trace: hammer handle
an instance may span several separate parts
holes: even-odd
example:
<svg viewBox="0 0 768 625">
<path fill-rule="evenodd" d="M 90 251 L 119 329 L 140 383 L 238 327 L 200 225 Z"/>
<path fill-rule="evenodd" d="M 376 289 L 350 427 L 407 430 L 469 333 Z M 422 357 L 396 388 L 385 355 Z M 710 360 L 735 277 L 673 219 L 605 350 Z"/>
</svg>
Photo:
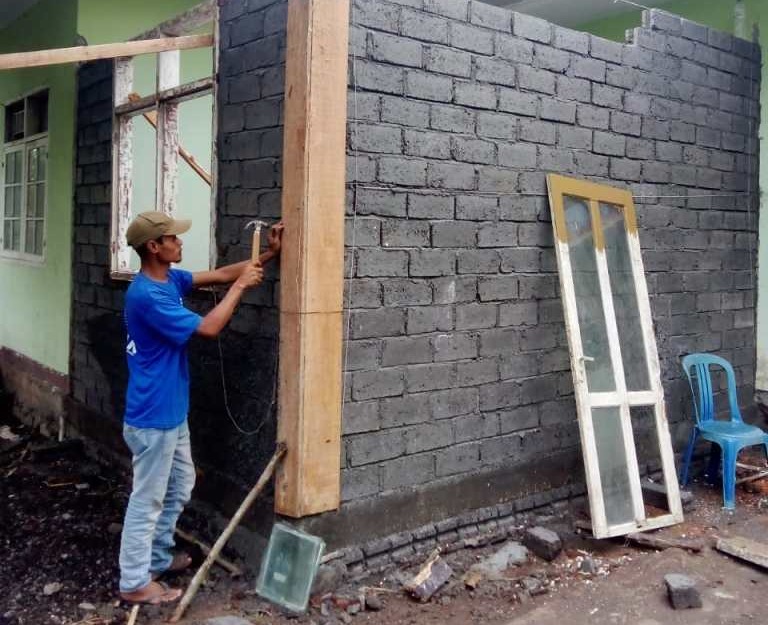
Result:
<svg viewBox="0 0 768 625">
<path fill-rule="evenodd" d="M 260 238 L 261 226 L 257 224 L 254 228 L 252 240 L 252 263 L 255 264 L 259 261 L 261 240 Z"/>
</svg>

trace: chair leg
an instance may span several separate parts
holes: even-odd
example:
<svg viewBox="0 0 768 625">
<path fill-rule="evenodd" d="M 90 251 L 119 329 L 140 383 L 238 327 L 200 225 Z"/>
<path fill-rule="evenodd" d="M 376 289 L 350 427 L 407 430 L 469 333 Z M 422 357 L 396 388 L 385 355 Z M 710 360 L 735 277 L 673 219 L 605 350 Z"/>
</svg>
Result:
<svg viewBox="0 0 768 625">
<path fill-rule="evenodd" d="M 711 446 L 708 464 L 705 475 L 708 484 L 713 485 L 717 483 L 718 476 L 720 469 L 723 453 L 721 448 L 717 443 L 712 443 Z"/>
<path fill-rule="evenodd" d="M 690 436 L 688 445 L 685 452 L 682 466 L 680 482 L 683 487 L 687 485 L 689 476 L 689 470 L 697 436 L 697 430 L 694 426 Z M 766 447 L 768 454 L 768 443 Z"/>
<path fill-rule="evenodd" d="M 736 470 L 736 461 L 739 449 L 735 444 L 725 443 L 722 449 L 723 498 L 724 502 L 723 507 L 729 510 L 735 510 L 735 492 Z"/>
</svg>

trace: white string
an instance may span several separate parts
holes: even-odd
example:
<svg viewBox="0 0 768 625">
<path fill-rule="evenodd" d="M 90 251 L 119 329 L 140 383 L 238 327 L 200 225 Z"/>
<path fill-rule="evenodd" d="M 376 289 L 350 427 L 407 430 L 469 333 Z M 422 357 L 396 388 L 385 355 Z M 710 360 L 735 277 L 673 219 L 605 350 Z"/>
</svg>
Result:
<svg viewBox="0 0 768 625">
<path fill-rule="evenodd" d="M 223 350 L 220 335 L 217 338 L 217 345 L 219 357 L 220 372 L 225 410 L 228 417 L 237 431 L 244 435 L 249 436 L 257 434 L 266 424 L 272 413 L 272 409 L 276 402 L 278 362 L 278 351 L 275 356 L 275 365 L 272 377 L 273 381 L 272 398 L 265 415 L 256 427 L 252 430 L 246 430 L 242 428 L 231 412 L 225 374 Z M 212 291 L 214 306 L 218 304 L 215 287 Z"/>
<path fill-rule="evenodd" d="M 354 154 L 354 176 L 352 206 L 352 231 L 350 261 L 347 290 L 346 315 L 346 323 L 343 368 L 342 373 L 342 412 L 345 400 L 347 387 L 347 367 L 349 351 L 348 345 L 350 340 L 351 330 L 353 278 L 355 273 L 356 259 L 356 234 L 359 169 L 358 159 L 359 151 L 355 147 Z M 357 55 L 353 52 L 352 65 L 353 93 L 353 108 L 354 112 L 353 129 L 353 135 L 357 143 L 358 123 L 358 103 L 357 64 Z M 355 25 L 355 10 L 353 5 L 351 25 L 354 32 Z"/>
</svg>

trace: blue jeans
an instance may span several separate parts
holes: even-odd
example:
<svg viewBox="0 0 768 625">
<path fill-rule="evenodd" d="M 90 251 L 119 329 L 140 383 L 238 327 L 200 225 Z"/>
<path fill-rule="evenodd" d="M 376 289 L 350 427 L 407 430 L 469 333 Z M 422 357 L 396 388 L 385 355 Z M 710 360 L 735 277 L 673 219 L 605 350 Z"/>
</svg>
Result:
<svg viewBox="0 0 768 625">
<path fill-rule="evenodd" d="M 151 574 L 165 571 L 172 562 L 171 550 L 175 544 L 173 539 L 176 523 L 183 508 L 190 498 L 195 481 L 195 473 L 191 453 L 189 429 L 186 421 L 174 428 L 166 430 L 136 427 L 124 425 L 124 438 L 133 455 L 133 486 L 126 512 L 122 534 L 119 559 L 120 569 L 120 592 L 131 592 L 146 586 L 151 580 Z"/>
</svg>

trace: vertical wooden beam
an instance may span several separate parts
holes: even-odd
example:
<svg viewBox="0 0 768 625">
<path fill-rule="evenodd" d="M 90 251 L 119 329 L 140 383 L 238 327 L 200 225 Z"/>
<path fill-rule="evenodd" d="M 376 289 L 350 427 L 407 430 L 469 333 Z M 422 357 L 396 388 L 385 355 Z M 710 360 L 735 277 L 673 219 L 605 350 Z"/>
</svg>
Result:
<svg viewBox="0 0 768 625">
<path fill-rule="evenodd" d="M 176 203 L 178 184 L 179 130 L 178 125 L 179 105 L 175 102 L 163 102 L 158 105 L 157 120 L 157 182 L 156 191 L 158 210 L 167 213 L 173 213 Z M 157 56 L 157 78 L 156 93 L 179 86 L 180 82 L 180 50 L 160 52 Z"/>
<path fill-rule="evenodd" d="M 133 162 L 132 149 L 133 122 L 131 117 L 125 116 L 113 121 L 113 155 L 112 162 L 113 174 L 112 203 L 111 270 L 121 272 L 129 270 L 131 249 L 124 244 L 127 228 L 131 219 L 132 171 Z M 114 65 L 114 107 L 127 103 L 133 88 L 133 58 L 116 58 Z"/>
<path fill-rule="evenodd" d="M 342 380 L 346 111 L 349 7 L 347 0 L 289 0 L 286 66 L 282 215 L 286 228 L 281 264 L 280 359 L 278 440 L 287 443 L 288 451 L 277 476 L 276 512 L 293 517 L 300 517 L 338 508 L 340 499 L 340 463 Z"/>
</svg>

